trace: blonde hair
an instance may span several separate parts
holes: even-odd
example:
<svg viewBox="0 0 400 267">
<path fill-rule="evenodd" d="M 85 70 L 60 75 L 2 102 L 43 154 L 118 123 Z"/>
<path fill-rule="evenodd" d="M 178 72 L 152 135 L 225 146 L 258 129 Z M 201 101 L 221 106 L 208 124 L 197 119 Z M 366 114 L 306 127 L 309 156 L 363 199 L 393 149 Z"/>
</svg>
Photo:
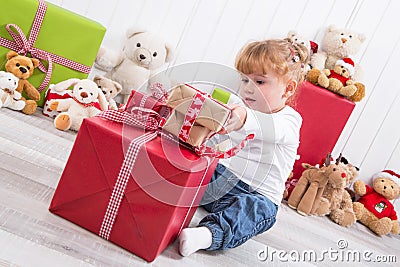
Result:
<svg viewBox="0 0 400 267">
<path fill-rule="evenodd" d="M 252 42 L 243 47 L 236 59 L 235 66 L 237 70 L 244 74 L 258 73 L 263 75 L 267 74 L 267 71 L 273 71 L 283 80 L 293 79 L 299 84 L 303 81 L 306 73 L 306 65 L 309 61 L 309 53 L 308 48 L 301 44 L 293 43 L 288 39 L 268 39 L 268 40 Z"/>
</svg>

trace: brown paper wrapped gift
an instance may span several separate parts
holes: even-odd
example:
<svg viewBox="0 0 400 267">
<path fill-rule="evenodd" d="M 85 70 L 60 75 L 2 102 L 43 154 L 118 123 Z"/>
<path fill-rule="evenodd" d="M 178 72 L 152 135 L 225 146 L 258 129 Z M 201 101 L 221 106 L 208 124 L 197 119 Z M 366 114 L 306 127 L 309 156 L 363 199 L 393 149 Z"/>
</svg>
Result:
<svg viewBox="0 0 400 267">
<path fill-rule="evenodd" d="M 198 146 L 202 144 L 208 135 L 212 132 L 219 132 L 230 116 L 230 109 L 210 97 L 206 97 L 204 104 L 189 134 L 189 138 L 186 142 L 193 146 Z M 173 111 L 163 128 L 177 137 L 184 122 L 186 112 L 191 104 L 194 96 L 200 91 L 186 84 L 181 84 L 172 89 L 168 98 L 167 105 L 174 109 Z"/>
<path fill-rule="evenodd" d="M 189 144 L 193 146 L 197 146 L 201 145 L 211 132 L 211 130 L 197 123 L 195 123 L 192 128 L 190 132 L 188 140 L 186 142 Z M 174 109 L 170 116 L 163 128 L 163 129 L 167 131 L 175 136 L 178 136 L 182 125 L 184 120 L 185 114 L 183 114 L 175 110 Z"/>
</svg>

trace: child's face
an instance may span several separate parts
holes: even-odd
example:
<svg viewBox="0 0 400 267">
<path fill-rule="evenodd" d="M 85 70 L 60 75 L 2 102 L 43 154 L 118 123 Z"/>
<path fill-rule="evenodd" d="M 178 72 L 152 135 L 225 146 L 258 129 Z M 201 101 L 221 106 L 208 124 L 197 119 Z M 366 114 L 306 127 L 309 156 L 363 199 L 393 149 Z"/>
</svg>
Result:
<svg viewBox="0 0 400 267">
<path fill-rule="evenodd" d="M 265 113 L 271 113 L 276 112 L 282 109 L 285 105 L 287 98 L 293 94 L 294 89 L 292 93 L 288 88 L 288 84 L 278 78 L 278 76 L 271 72 L 267 74 L 254 74 L 242 75 L 242 82 L 239 93 L 242 99 L 251 109 L 259 111 Z"/>
</svg>

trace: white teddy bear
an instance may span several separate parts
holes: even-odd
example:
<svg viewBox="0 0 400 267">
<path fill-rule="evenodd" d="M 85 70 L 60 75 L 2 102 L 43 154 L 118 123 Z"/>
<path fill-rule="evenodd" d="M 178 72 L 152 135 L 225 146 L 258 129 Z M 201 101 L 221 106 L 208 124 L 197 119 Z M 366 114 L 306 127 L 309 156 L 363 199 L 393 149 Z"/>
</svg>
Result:
<svg viewBox="0 0 400 267">
<path fill-rule="evenodd" d="M 126 103 L 132 90 L 146 91 L 149 78 L 165 63 L 170 61 L 172 57 L 171 47 L 162 40 L 156 34 L 141 30 L 130 28 L 127 32 L 125 45 L 121 51 L 109 51 L 102 47 L 99 51 L 95 61 L 95 66 L 101 70 L 106 71 L 105 77 L 109 78 L 121 84 L 122 90 L 116 101 Z"/>
<path fill-rule="evenodd" d="M 69 129 L 76 131 L 79 130 L 84 118 L 94 117 L 102 111 L 93 106 L 98 101 L 102 110 L 107 110 L 108 104 L 102 91 L 98 87 L 96 83 L 88 79 L 79 80 L 79 79 L 72 78 L 61 82 L 53 86 L 53 90 L 59 91 L 63 91 L 72 86 L 74 86 L 72 92 L 72 98 L 52 100 L 50 101 L 49 106 L 51 110 L 62 111 L 54 120 L 54 124 L 57 129 L 65 131 Z"/>
<path fill-rule="evenodd" d="M 312 55 L 311 60 L 311 67 L 321 70 L 326 69 L 333 69 L 337 61 L 346 58 L 352 58 L 360 49 L 362 44 L 366 39 L 365 35 L 355 32 L 354 30 L 337 28 L 333 25 L 331 25 L 325 31 L 323 39 L 321 43 L 321 49 L 316 53 Z M 361 71 L 360 67 L 356 63 L 354 74 L 352 78 L 358 82 L 361 78 Z"/>
<path fill-rule="evenodd" d="M 9 72 L 0 71 L 0 108 L 3 107 L 7 107 L 14 110 L 22 110 L 25 106 L 25 102 L 22 100 L 20 100 L 22 96 L 21 95 L 17 90 L 16 92 L 17 86 L 18 88 L 19 79 L 11 73 Z"/>
<path fill-rule="evenodd" d="M 295 43 L 304 45 L 305 46 L 311 51 L 311 44 L 310 40 L 309 40 L 303 36 L 302 36 L 296 31 L 292 30 L 288 32 L 287 37 L 290 41 Z"/>
<path fill-rule="evenodd" d="M 308 50 L 310 54 L 311 55 L 318 52 L 318 44 L 299 34 L 297 31 L 292 30 L 290 31 L 289 31 L 287 35 L 287 39 L 293 43 L 304 45 Z M 306 69 L 306 71 L 309 71 L 311 69 L 310 62 L 307 62 Z"/>
</svg>

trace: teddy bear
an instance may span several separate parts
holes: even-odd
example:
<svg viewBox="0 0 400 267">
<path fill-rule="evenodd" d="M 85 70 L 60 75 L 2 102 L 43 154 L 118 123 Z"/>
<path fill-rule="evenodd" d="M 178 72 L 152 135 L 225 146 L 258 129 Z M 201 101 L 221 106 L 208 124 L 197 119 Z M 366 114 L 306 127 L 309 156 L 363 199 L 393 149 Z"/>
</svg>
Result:
<svg viewBox="0 0 400 267">
<path fill-rule="evenodd" d="M 122 90 L 122 86 L 119 83 L 105 77 L 101 75 L 96 75 L 93 79 L 93 80 L 98 86 L 102 91 L 108 103 L 108 107 L 109 109 L 118 110 L 118 107 L 114 99 Z"/>
<path fill-rule="evenodd" d="M 337 61 L 341 59 L 355 56 L 357 52 L 359 52 L 362 44 L 366 39 L 365 35 L 357 32 L 351 29 L 339 28 L 331 24 L 325 31 L 323 38 L 321 42 L 321 49 L 316 53 L 311 56 L 311 67 L 321 70 L 326 69 L 333 69 Z M 361 70 L 360 66 L 356 65 L 354 74 L 353 79 L 356 81 L 361 81 Z"/>
<path fill-rule="evenodd" d="M 0 108 L 3 107 L 7 107 L 14 110 L 21 110 L 25 107 L 25 103 L 21 98 L 21 94 L 17 91 L 16 90 L 18 86 L 19 79 L 13 75 L 14 74 L 8 72 L 0 71 Z"/>
<path fill-rule="evenodd" d="M 108 104 L 103 93 L 94 81 L 87 79 L 80 80 L 73 78 L 61 82 L 55 85 L 53 89 L 57 91 L 65 90 L 71 86 L 73 86 L 72 93 L 72 98 L 52 100 L 48 103 L 51 110 L 61 111 L 61 113 L 56 116 L 54 120 L 54 124 L 57 129 L 65 131 L 70 129 L 78 132 L 84 118 L 87 118 L 95 116 L 101 111 L 94 106 L 97 100 L 98 101 L 102 110 L 108 110 Z"/>
<path fill-rule="evenodd" d="M 354 61 L 350 58 L 344 58 L 338 60 L 335 65 L 333 69 L 324 69 L 321 71 L 317 69 L 312 69 L 306 74 L 306 79 L 312 83 L 320 86 L 345 97 L 355 102 L 361 101 L 365 95 L 365 85 L 359 82 L 355 82 L 352 78 L 353 73 L 354 75 Z"/>
<path fill-rule="evenodd" d="M 21 55 L 14 51 L 9 51 L 7 54 L 7 61 L 5 67 L 7 71 L 15 75 L 19 79 L 19 83 L 17 89 L 16 89 L 21 95 L 24 91 L 29 99 L 25 99 L 24 97 L 20 98 L 25 102 L 25 106 L 22 110 L 22 112 L 29 115 L 35 113 L 37 106 L 36 101 L 40 100 L 40 94 L 38 90 L 28 81 L 28 78 L 32 76 L 34 70 L 39 64 L 39 60 L 35 58 L 31 58 Z"/>
<path fill-rule="evenodd" d="M 329 215 L 330 219 L 336 223 L 342 226 L 348 227 L 355 223 L 356 217 L 352 205 L 352 200 L 350 194 L 346 189 L 355 179 L 358 175 L 358 168 L 349 163 L 340 155 L 333 166 L 340 172 L 340 175 L 331 175 L 328 180 L 318 204 L 319 205 L 314 206 L 311 212 L 312 215 L 322 216 Z"/>
<path fill-rule="evenodd" d="M 310 55 L 317 53 L 318 49 L 318 44 L 306 38 L 298 33 L 297 31 L 292 30 L 288 32 L 286 39 L 291 42 L 303 45 L 309 50 Z M 306 66 L 305 64 L 305 71 L 308 72 L 311 68 L 310 62 L 307 62 Z"/>
<path fill-rule="evenodd" d="M 365 184 L 363 181 L 359 180 L 354 183 L 353 188 L 356 194 L 360 196 L 359 200 L 353 203 L 353 209 L 356 215 L 357 220 L 366 226 L 375 233 L 380 236 L 389 234 L 390 232 L 394 234 L 399 234 L 400 230 L 396 212 L 393 205 L 390 201 L 396 199 L 400 193 L 400 175 L 391 170 L 384 170 L 377 173 L 372 176 L 373 182 L 373 186 L 371 187 Z"/>
<path fill-rule="evenodd" d="M 292 30 L 290 30 L 287 35 L 287 39 L 292 42 L 299 44 L 301 44 L 305 46 L 309 49 L 310 55 L 314 55 L 313 54 L 318 52 L 318 44 L 301 35 L 296 31 Z"/>
<path fill-rule="evenodd" d="M 147 84 L 150 77 L 167 62 L 172 59 L 172 48 L 156 34 L 147 31 L 131 28 L 127 30 L 125 45 L 121 51 L 111 51 L 101 46 L 95 61 L 95 66 L 101 70 L 106 71 L 105 77 L 109 78 L 121 84 L 122 90 L 119 96 L 117 97 L 117 101 L 121 103 L 126 103 L 132 90 L 147 92 Z"/>
</svg>

